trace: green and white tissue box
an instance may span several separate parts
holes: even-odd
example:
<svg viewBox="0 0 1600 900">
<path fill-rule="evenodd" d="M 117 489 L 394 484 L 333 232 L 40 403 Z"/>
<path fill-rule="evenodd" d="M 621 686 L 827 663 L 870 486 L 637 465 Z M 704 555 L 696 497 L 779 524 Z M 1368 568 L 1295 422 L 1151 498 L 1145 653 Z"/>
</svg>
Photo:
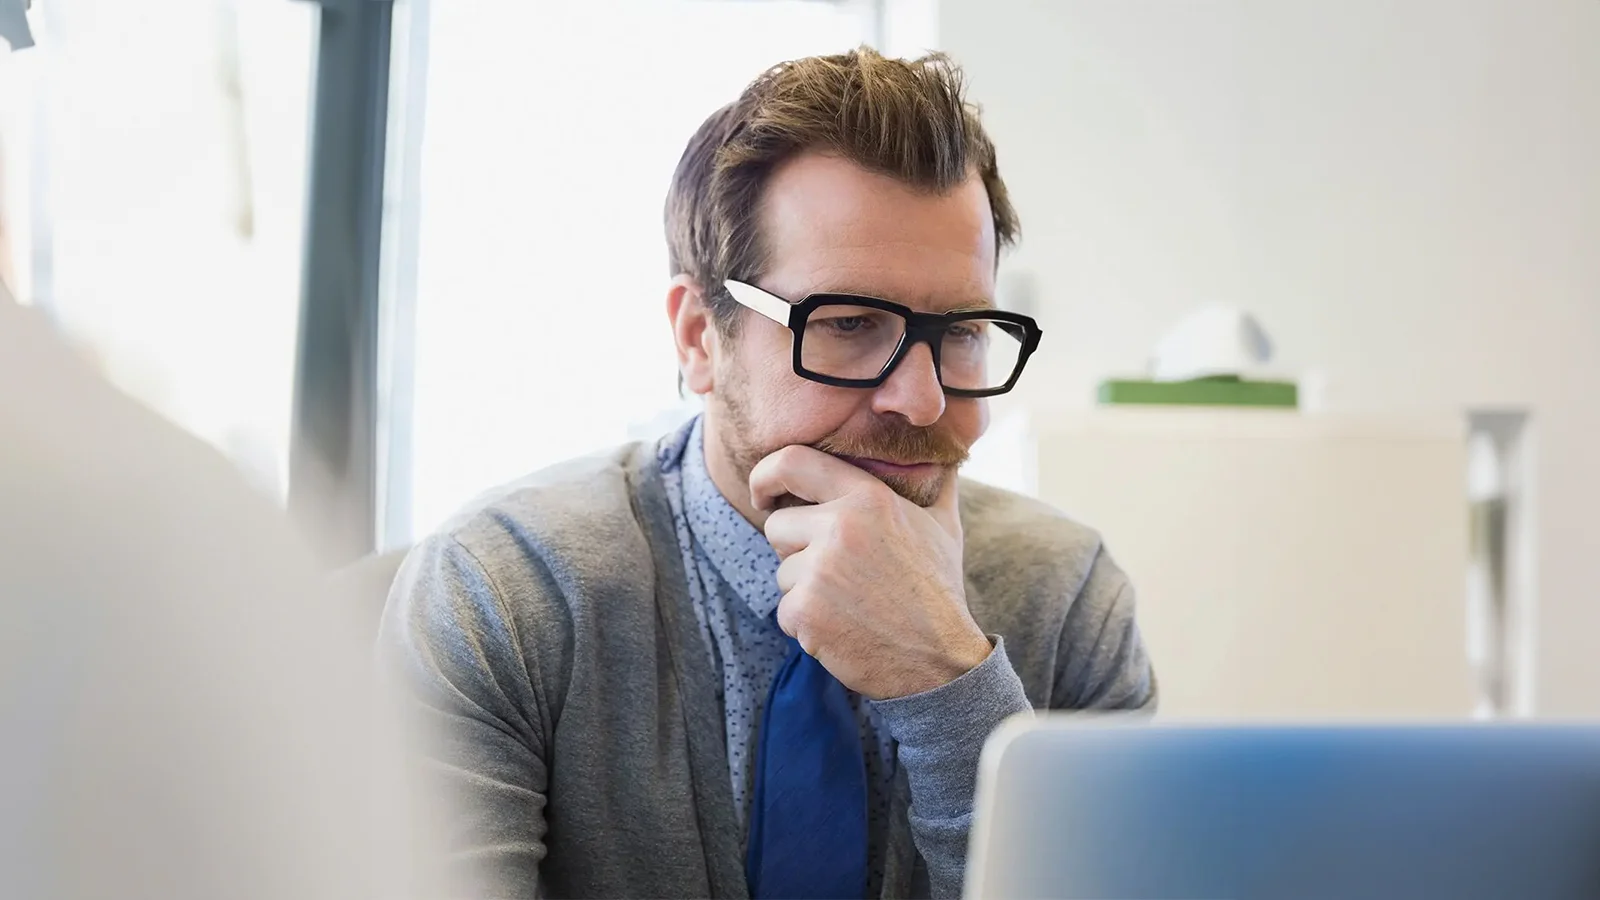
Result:
<svg viewBox="0 0 1600 900">
<path fill-rule="evenodd" d="M 1098 393 L 1099 402 L 1104 405 L 1235 406 L 1298 409 L 1298 386 L 1295 382 L 1272 380 L 1248 380 L 1235 375 L 1221 375 L 1178 381 L 1161 381 L 1141 379 L 1110 379 L 1100 383 Z"/>
</svg>

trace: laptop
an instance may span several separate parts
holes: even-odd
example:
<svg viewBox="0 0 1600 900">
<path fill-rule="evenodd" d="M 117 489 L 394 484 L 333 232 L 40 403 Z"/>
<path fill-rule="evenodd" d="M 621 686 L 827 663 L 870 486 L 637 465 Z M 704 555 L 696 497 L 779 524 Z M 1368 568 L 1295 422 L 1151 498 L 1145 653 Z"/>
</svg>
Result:
<svg viewBox="0 0 1600 900">
<path fill-rule="evenodd" d="M 1497 898 L 1600 898 L 1600 726 L 1571 724 L 1343 725 L 1237 726 L 1174 724 L 1057 714 L 1009 721 L 992 735 L 983 752 L 965 890 L 971 898 L 1237 898 Z"/>
</svg>

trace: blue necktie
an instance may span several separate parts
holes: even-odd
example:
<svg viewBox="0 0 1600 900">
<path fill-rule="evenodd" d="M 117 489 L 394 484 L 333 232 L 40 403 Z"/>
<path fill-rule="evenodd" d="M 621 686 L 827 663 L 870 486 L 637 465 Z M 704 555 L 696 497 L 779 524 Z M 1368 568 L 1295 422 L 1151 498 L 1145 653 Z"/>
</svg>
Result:
<svg viewBox="0 0 1600 900">
<path fill-rule="evenodd" d="M 788 655 L 774 680 L 763 717 L 757 752 L 746 867 L 752 900 L 862 900 L 867 886 L 867 790 L 864 755 L 858 724 L 845 687 L 790 637 Z"/>
</svg>

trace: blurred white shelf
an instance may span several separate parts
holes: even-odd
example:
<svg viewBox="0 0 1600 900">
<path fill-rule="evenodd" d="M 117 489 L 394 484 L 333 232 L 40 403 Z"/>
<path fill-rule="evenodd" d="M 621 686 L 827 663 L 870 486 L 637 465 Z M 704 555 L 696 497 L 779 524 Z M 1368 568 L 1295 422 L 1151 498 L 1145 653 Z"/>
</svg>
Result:
<svg viewBox="0 0 1600 900">
<path fill-rule="evenodd" d="M 1104 410 L 1040 423 L 1012 449 L 1037 495 L 1103 533 L 1112 556 L 1130 573 L 1139 595 L 1139 617 L 1160 678 L 1163 716 L 1275 719 L 1470 715 L 1474 685 L 1467 653 L 1468 509 L 1466 495 L 1466 423 L 1462 417 L 1339 417 L 1280 411 L 1151 408 Z"/>
</svg>

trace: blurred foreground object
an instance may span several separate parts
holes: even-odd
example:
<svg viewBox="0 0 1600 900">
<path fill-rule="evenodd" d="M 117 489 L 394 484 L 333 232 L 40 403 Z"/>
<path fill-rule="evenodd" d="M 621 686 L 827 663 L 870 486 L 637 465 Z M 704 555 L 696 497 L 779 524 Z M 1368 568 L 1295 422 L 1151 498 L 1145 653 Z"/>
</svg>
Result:
<svg viewBox="0 0 1600 900">
<path fill-rule="evenodd" d="M 375 624 L 369 612 L 328 593 L 283 518 L 217 453 L 110 387 L 59 343 L 44 321 L 0 292 L 0 735 L 0 898 L 400 898 L 418 895 L 424 845 L 413 824 L 424 820 L 398 766 L 400 737 L 373 683 L 368 651 Z"/>
<path fill-rule="evenodd" d="M 1454 898 L 1458 900 L 1572 900 L 1600 896 L 1600 725 L 1478 725 L 1126 726 L 1077 716 L 1010 721 L 990 738 L 984 749 L 966 894 L 988 898 L 1225 897 L 1246 900 L 1265 898 Z"/>
<path fill-rule="evenodd" d="M 31 4 L 31 0 L 0 0 L 0 40 L 4 40 L 11 50 L 20 50 L 33 46 L 34 42 L 29 24 L 26 17 L 26 13 Z"/>
</svg>

